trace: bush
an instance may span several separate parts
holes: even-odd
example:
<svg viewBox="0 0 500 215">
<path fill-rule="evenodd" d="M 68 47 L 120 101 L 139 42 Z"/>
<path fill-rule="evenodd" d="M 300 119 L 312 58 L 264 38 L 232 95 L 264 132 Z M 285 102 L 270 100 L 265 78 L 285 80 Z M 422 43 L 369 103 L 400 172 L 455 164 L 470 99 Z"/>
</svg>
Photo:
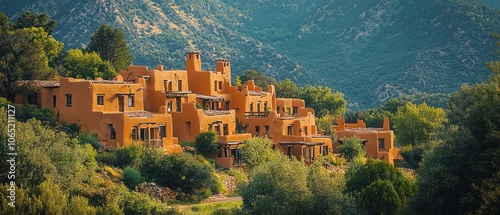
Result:
<svg viewBox="0 0 500 215">
<path fill-rule="evenodd" d="M 198 151 L 202 154 L 208 157 L 219 152 L 220 149 L 217 140 L 217 135 L 218 134 L 213 131 L 210 131 L 201 133 L 196 137 L 195 141 L 197 146 Z"/>
<path fill-rule="evenodd" d="M 86 133 L 79 133 L 77 137 L 80 144 L 90 144 L 94 149 L 98 150 L 100 146 L 99 141 L 97 135 L 98 134 Z"/>
<path fill-rule="evenodd" d="M 117 157 L 117 161 L 116 165 L 122 168 L 124 168 L 127 166 L 139 167 L 140 166 L 141 158 L 143 151 L 143 147 L 142 147 L 138 145 L 130 145 L 130 146 L 117 149 L 115 152 Z"/>
<path fill-rule="evenodd" d="M 353 137 L 349 138 L 342 138 L 343 144 L 338 147 L 339 148 L 339 152 L 349 161 L 353 161 L 355 159 L 354 158 L 362 156 L 365 154 L 361 140 L 357 137 Z"/>
<path fill-rule="evenodd" d="M 24 105 L 17 105 L 16 112 L 16 120 L 23 122 L 25 122 L 29 119 L 34 118 L 42 122 L 44 125 L 49 126 L 54 126 L 56 123 L 56 118 L 52 112 L 49 108 L 39 108 L 35 105 L 28 104 Z"/>
<path fill-rule="evenodd" d="M 96 155 L 96 160 L 101 163 L 104 164 L 114 166 L 117 162 L 117 157 L 115 152 L 103 152 Z"/>
<path fill-rule="evenodd" d="M 123 177 L 123 181 L 125 185 L 126 186 L 130 189 L 134 189 L 135 187 L 136 186 L 141 183 L 144 182 L 144 178 L 141 175 L 139 171 L 131 167 L 126 167 L 124 170 Z"/>
</svg>

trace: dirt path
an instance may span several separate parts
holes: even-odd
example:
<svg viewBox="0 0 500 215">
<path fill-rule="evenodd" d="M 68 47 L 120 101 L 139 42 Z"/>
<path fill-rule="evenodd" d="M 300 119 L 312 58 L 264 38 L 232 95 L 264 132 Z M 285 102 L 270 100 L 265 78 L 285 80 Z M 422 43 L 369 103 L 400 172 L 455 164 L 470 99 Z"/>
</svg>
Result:
<svg viewBox="0 0 500 215">
<path fill-rule="evenodd" d="M 173 207 L 176 207 L 180 209 L 193 207 L 193 206 L 209 204 L 223 202 L 229 202 L 238 201 L 242 201 L 242 197 L 240 196 L 234 196 L 230 197 L 222 196 L 212 196 L 205 200 L 200 203 L 196 204 L 180 205 L 173 205 Z"/>
</svg>

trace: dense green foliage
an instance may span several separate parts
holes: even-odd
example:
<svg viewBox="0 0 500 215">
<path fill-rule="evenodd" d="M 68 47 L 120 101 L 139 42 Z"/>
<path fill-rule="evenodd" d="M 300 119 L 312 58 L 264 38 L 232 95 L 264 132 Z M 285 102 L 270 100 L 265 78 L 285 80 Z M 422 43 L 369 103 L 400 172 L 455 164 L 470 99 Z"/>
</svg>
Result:
<svg viewBox="0 0 500 215">
<path fill-rule="evenodd" d="M 345 184 L 343 175 L 335 175 L 331 177 L 328 172 L 318 161 L 308 167 L 302 162 L 295 160 L 291 160 L 282 154 L 278 153 L 269 160 L 260 164 L 252 169 L 250 176 L 251 180 L 248 184 L 245 184 L 240 187 L 239 192 L 243 199 L 243 211 L 252 214 L 357 214 L 361 212 L 355 207 L 354 197 L 344 194 Z"/>
<path fill-rule="evenodd" d="M 365 152 L 364 147 L 361 140 L 357 137 L 356 136 L 354 137 L 341 139 L 342 144 L 338 147 L 339 152 L 349 161 L 353 161 L 355 158 L 359 157 L 363 157 L 365 156 Z"/>
<path fill-rule="evenodd" d="M 273 159 L 279 152 L 274 151 L 271 147 L 272 147 L 272 142 L 266 137 L 255 137 L 246 141 L 245 144 L 241 150 L 242 158 L 245 164 L 251 169 L 255 168 L 261 164 L 269 161 Z"/>
<path fill-rule="evenodd" d="M 374 210 L 379 214 L 385 211 L 392 214 L 401 209 L 406 203 L 409 197 L 413 195 L 415 189 L 413 183 L 401 173 L 398 169 L 383 161 L 379 161 L 370 159 L 364 164 L 360 164 L 350 167 L 346 174 L 346 191 L 350 193 L 360 193 L 361 195 L 359 205 L 365 210 L 373 214 Z M 392 205 L 384 205 L 388 203 L 395 203 Z M 381 195 L 370 195 L 379 193 Z M 390 190 L 394 190 L 396 195 Z"/>
<path fill-rule="evenodd" d="M 259 87 L 261 87 L 265 90 L 266 90 L 268 85 L 273 83 L 274 81 L 274 79 L 268 76 L 263 72 L 261 71 L 249 70 L 245 70 L 241 76 L 240 75 L 240 79 L 241 83 L 245 83 L 250 80 L 254 80 L 255 85 Z"/>
<path fill-rule="evenodd" d="M 144 179 L 141 175 L 139 171 L 134 168 L 130 167 L 126 167 L 124 170 L 123 177 L 123 181 L 124 183 L 128 188 L 133 190 L 135 187 L 136 186 L 144 181 Z"/>
<path fill-rule="evenodd" d="M 78 49 L 72 49 L 67 52 L 62 65 L 66 68 L 65 76 L 76 78 L 93 79 L 98 78 L 111 79 L 118 74 L 108 61 L 103 61 L 99 55 L 95 52 L 85 53 Z"/>
<path fill-rule="evenodd" d="M 465 86 L 458 92 L 453 94 L 450 99 L 448 112 L 449 126 L 441 137 L 442 143 L 429 152 L 423 160 L 423 164 L 418 173 L 417 182 L 417 191 L 413 200 L 410 205 L 413 213 L 424 214 L 434 213 L 451 214 L 481 213 L 488 214 L 496 214 L 499 210 L 499 194 L 498 189 L 490 189 L 493 183 L 498 182 L 498 177 L 500 158 L 500 83 L 496 82 L 495 71 L 490 83 L 471 86 Z"/>
<path fill-rule="evenodd" d="M 206 156 L 212 156 L 213 154 L 217 154 L 220 150 L 220 146 L 219 146 L 217 137 L 217 133 L 213 131 L 206 131 L 208 132 L 203 132 L 197 135 L 196 139 L 195 137 L 195 142 L 197 146 L 197 150 L 201 153 Z"/>
<path fill-rule="evenodd" d="M 100 56 L 102 60 L 107 61 L 112 65 L 115 71 L 118 71 L 129 68 L 127 67 L 131 65 L 132 60 L 132 56 L 129 51 L 129 48 L 125 40 L 125 34 L 120 30 L 116 28 L 114 29 L 109 26 L 110 25 L 102 24 L 93 34 L 90 39 L 90 43 L 86 47 L 85 51 L 90 53 L 95 52 Z"/>
<path fill-rule="evenodd" d="M 23 12 L 21 16 L 17 18 L 17 21 L 14 26 L 16 29 L 20 29 L 34 27 L 39 27 L 43 28 L 44 32 L 47 32 L 48 35 L 50 35 L 55 27 L 56 27 L 57 22 L 56 21 L 51 19 L 47 13 L 37 14 L 26 11 L 24 12 Z"/>
</svg>

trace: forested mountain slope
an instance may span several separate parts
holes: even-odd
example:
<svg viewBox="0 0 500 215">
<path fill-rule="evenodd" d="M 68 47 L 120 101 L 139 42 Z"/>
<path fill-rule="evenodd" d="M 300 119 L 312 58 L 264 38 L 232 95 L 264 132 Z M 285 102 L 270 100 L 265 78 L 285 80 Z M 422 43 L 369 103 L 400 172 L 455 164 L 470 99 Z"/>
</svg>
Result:
<svg viewBox="0 0 500 215">
<path fill-rule="evenodd" d="M 78 48 L 88 43 L 91 34 L 102 22 L 124 30 L 134 56 L 134 64 L 153 66 L 162 62 L 166 68 L 184 68 L 184 54 L 187 50 L 196 49 L 201 50 L 204 68 L 214 69 L 214 60 L 218 57 L 226 57 L 232 61 L 234 75 L 240 74 L 247 69 L 261 70 L 279 80 L 290 78 L 300 84 L 322 84 L 343 92 L 353 108 L 373 107 L 390 98 L 422 92 L 431 93 L 447 93 L 456 90 L 464 83 L 473 83 L 485 81 L 490 73 L 485 67 L 485 63 L 494 59 L 492 33 L 500 30 L 500 18 L 494 9 L 470 0 L 390 0 L 368 1 L 344 0 L 261 0 L 257 1 L 229 0 L 196 1 L 192 0 L 144 0 L 136 1 L 114 0 L 84 0 L 26 1 L 13 3 L 5 0 L 0 0 L 0 11 L 14 17 L 20 13 L 21 9 L 46 12 L 59 22 L 53 36 L 65 43 L 65 48 Z"/>
</svg>

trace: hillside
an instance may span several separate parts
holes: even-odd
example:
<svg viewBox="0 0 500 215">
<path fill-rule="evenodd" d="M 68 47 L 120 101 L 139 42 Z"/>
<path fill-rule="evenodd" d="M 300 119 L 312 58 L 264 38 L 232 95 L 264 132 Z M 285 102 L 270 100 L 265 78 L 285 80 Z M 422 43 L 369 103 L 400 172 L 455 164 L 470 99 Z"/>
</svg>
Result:
<svg viewBox="0 0 500 215">
<path fill-rule="evenodd" d="M 225 57 L 232 61 L 234 75 L 240 74 L 246 69 L 261 70 L 279 80 L 290 78 L 300 84 L 323 84 L 343 92 L 348 100 L 351 108 L 373 107 L 390 98 L 417 93 L 450 93 L 465 83 L 473 83 L 485 81 L 490 73 L 485 67 L 486 62 L 494 60 L 492 32 L 500 31 L 500 17 L 494 10 L 474 1 L 456 0 L 432 0 L 410 1 L 383 0 L 377 1 L 332 0 L 319 2 L 312 0 L 284 0 L 270 1 L 218 0 L 198 2 L 193 0 L 175 1 L 157 1 L 153 0 L 125 1 L 87 0 L 83 1 L 59 0 L 49 2 L 32 0 L 21 3 L 12 3 L 1 0 L 0 11 L 14 18 L 21 8 L 48 13 L 59 22 L 53 35 L 64 42 L 66 48 L 78 48 L 87 43 L 92 32 L 103 22 L 124 30 L 135 58 L 132 63 L 151 66 L 161 63 L 167 68 L 184 68 L 184 52 L 191 49 L 202 50 L 203 67 L 214 69 L 214 58 Z"/>
</svg>

